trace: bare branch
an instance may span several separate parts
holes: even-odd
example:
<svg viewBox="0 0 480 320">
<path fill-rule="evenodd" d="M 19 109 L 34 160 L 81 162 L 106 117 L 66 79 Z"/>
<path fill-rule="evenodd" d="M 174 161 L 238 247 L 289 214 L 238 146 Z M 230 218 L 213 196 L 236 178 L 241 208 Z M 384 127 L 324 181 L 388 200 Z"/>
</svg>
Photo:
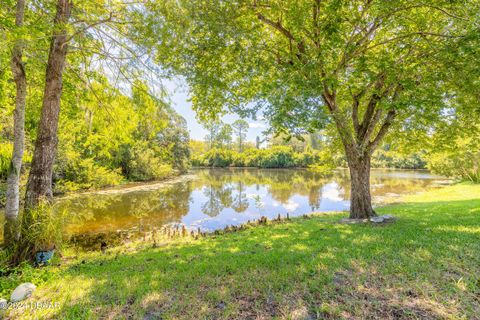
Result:
<svg viewBox="0 0 480 320">
<path fill-rule="evenodd" d="M 461 17 L 457 15 L 455 15 L 440 7 L 424 3 L 419 3 L 421 4 L 417 4 L 404 7 L 397 8 L 397 9 L 390 12 L 384 15 L 386 17 L 390 17 L 400 12 L 418 8 L 426 8 L 431 9 L 442 12 L 444 14 L 452 18 L 467 21 L 469 21 L 468 18 Z"/>
<path fill-rule="evenodd" d="M 79 30 L 70 36 L 66 41 L 67 42 L 71 41 L 76 35 L 81 34 L 88 30 L 89 29 L 101 24 L 106 23 L 111 21 L 113 17 L 113 12 L 110 12 L 109 16 L 108 18 L 99 20 L 92 23 Z"/>
<path fill-rule="evenodd" d="M 355 56 L 355 49 L 350 52 L 350 48 L 354 41 L 354 48 L 359 47 L 365 43 L 372 35 L 382 24 L 383 20 L 378 18 L 376 18 L 369 28 L 359 39 L 355 41 L 355 35 L 356 36 L 361 35 L 361 33 L 355 33 L 358 28 L 358 23 L 353 27 L 348 40 L 347 41 L 341 60 L 336 68 L 335 72 L 346 66 L 351 57 Z M 372 1 L 367 1 L 365 7 L 362 11 L 360 20 L 362 20 Z"/>
<path fill-rule="evenodd" d="M 289 39 L 295 41 L 296 41 L 291 32 L 284 27 L 283 26 L 280 22 L 275 22 L 267 18 L 262 14 L 261 13 L 257 13 L 257 17 L 262 21 L 267 24 L 271 26 L 280 32 L 284 35 Z"/>
<path fill-rule="evenodd" d="M 430 36 L 444 38 L 462 38 L 465 36 L 461 35 L 451 35 L 438 33 L 426 32 L 413 32 L 411 33 L 405 34 L 390 38 L 365 48 L 364 52 L 374 48 L 380 46 L 384 45 L 388 43 L 407 38 L 412 37 L 417 35 L 422 36 Z"/>
</svg>

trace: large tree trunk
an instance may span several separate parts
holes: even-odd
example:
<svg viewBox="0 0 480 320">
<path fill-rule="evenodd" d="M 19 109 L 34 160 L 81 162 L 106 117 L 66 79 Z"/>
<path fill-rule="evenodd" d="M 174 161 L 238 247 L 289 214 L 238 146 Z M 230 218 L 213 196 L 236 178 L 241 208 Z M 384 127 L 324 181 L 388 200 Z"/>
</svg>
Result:
<svg viewBox="0 0 480 320">
<path fill-rule="evenodd" d="M 18 238 L 17 223 L 18 225 L 20 177 L 24 147 L 24 133 L 25 111 L 27 87 L 25 70 L 22 58 L 23 52 L 23 40 L 19 38 L 14 45 L 11 62 L 11 67 L 16 87 L 16 91 L 14 117 L 14 139 L 12 159 L 7 179 L 6 205 L 5 212 L 4 241 L 6 247 L 10 247 Z M 23 27 L 25 7 L 25 0 L 18 0 L 16 7 L 16 27 Z"/>
<path fill-rule="evenodd" d="M 396 115 L 395 109 L 390 109 L 376 132 L 375 128 L 380 122 L 384 109 L 376 107 L 381 98 L 374 90 L 365 109 L 362 122 L 360 123 L 358 114 L 360 102 L 360 95 L 355 95 L 351 115 L 353 131 L 348 124 L 346 114 L 342 113 L 336 104 L 335 98 L 335 94 L 327 92 L 324 95 L 324 100 L 330 111 L 337 128 L 339 135 L 344 146 L 351 177 L 351 186 L 350 219 L 366 219 L 376 215 L 371 203 L 370 184 L 370 169 L 371 155 L 387 133 Z M 376 90 L 380 90 L 384 84 L 384 78 L 382 74 L 378 78 L 375 86 Z M 402 89 L 402 85 L 397 85 L 393 94 L 392 101 L 395 101 Z"/>
<path fill-rule="evenodd" d="M 372 207 L 370 189 L 370 155 L 365 155 L 365 156 L 353 158 L 349 157 L 348 162 L 350 173 L 351 182 L 350 201 L 350 219 L 365 219 L 376 215 L 376 214 Z"/>
<path fill-rule="evenodd" d="M 42 198 L 50 199 L 52 196 L 52 176 L 57 144 L 57 134 L 60 106 L 60 101 L 62 90 L 62 78 L 67 52 L 67 33 L 66 24 L 70 16 L 71 8 L 72 4 L 70 0 L 57 0 L 57 10 L 54 22 L 54 29 L 50 47 L 46 73 L 46 77 L 41 116 L 32 164 L 27 185 L 25 204 L 26 208 L 35 207 Z"/>
</svg>

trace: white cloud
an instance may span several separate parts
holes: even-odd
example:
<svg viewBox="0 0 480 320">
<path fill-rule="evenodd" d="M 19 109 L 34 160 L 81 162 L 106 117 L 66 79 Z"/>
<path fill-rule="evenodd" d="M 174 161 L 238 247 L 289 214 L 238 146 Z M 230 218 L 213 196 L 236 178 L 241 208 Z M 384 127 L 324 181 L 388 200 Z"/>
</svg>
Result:
<svg viewBox="0 0 480 320">
<path fill-rule="evenodd" d="M 298 203 L 294 201 L 289 199 L 286 204 L 283 205 L 283 206 L 286 210 L 290 212 L 294 211 L 299 207 L 299 203 Z"/>
<path fill-rule="evenodd" d="M 261 129 L 266 128 L 266 125 L 262 123 L 255 122 L 251 122 L 250 124 L 249 122 L 249 126 L 250 128 Z"/>
<path fill-rule="evenodd" d="M 329 200 L 336 202 L 338 202 L 344 200 L 342 196 L 340 194 L 340 186 L 336 183 L 329 183 L 323 187 L 322 193 L 322 197 Z"/>
</svg>

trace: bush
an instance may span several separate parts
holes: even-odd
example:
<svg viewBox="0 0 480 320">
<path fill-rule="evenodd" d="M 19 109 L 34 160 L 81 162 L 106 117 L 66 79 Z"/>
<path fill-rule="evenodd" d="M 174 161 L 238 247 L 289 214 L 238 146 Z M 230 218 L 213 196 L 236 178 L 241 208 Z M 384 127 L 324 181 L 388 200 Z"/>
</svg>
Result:
<svg viewBox="0 0 480 320">
<path fill-rule="evenodd" d="M 259 167 L 262 161 L 267 150 L 260 149 L 248 149 L 243 153 L 244 159 L 244 166 L 247 167 Z"/>
<path fill-rule="evenodd" d="M 436 152 L 429 155 L 428 160 L 428 169 L 434 173 L 442 175 L 476 183 L 480 183 L 480 151 L 460 150 L 456 150 L 456 152 L 442 151 L 444 152 Z"/>
<path fill-rule="evenodd" d="M 77 159 L 77 161 L 68 163 L 63 167 L 63 171 L 59 173 L 62 179 L 55 182 L 55 191 L 63 193 L 64 192 L 74 191 L 82 189 L 95 188 L 101 188 L 101 187 L 118 185 L 123 180 L 119 170 L 113 170 L 97 165 L 92 158 L 85 159 Z"/>
<path fill-rule="evenodd" d="M 133 156 L 129 164 L 129 172 L 128 176 L 130 179 L 144 181 L 159 179 L 160 180 L 172 175 L 174 172 L 172 166 L 168 164 L 163 163 L 162 159 L 156 156 L 152 149 L 134 149 L 133 152 Z"/>
<path fill-rule="evenodd" d="M 311 165 L 308 167 L 308 171 L 310 171 L 323 177 L 325 177 L 330 176 L 335 168 L 333 165 L 329 164 L 313 164 L 315 165 Z"/>
<path fill-rule="evenodd" d="M 295 156 L 295 162 L 297 167 L 307 167 L 311 166 L 320 161 L 320 158 L 318 152 L 305 152 L 301 153 L 296 153 Z"/>
<path fill-rule="evenodd" d="M 203 166 L 203 157 L 200 155 L 196 155 L 192 156 L 190 161 L 192 166 L 197 167 Z"/>
<path fill-rule="evenodd" d="M 242 153 L 234 153 L 232 166 L 239 167 L 258 167 L 265 154 L 265 150 L 254 149 L 252 148 L 253 149 L 248 149 L 246 150 Z"/>
<path fill-rule="evenodd" d="M 379 149 L 374 152 L 371 161 L 371 166 L 374 168 L 386 168 L 409 169 L 424 169 L 426 166 L 423 153 L 415 153 L 406 155 L 392 150 L 387 150 Z"/>
<path fill-rule="evenodd" d="M 234 159 L 235 155 L 233 151 L 225 149 L 221 149 L 213 148 L 206 153 L 202 156 L 202 160 L 201 162 L 203 166 L 214 167 L 226 167 L 230 166 L 234 163 Z"/>
<path fill-rule="evenodd" d="M 246 157 L 245 153 L 236 153 L 233 158 L 232 165 L 232 166 L 237 167 L 243 167 L 247 166 L 245 164 Z"/>
<path fill-rule="evenodd" d="M 41 201 L 34 209 L 26 210 L 22 213 L 20 229 L 21 234 L 20 241 L 16 245 L 9 258 L 13 264 L 23 261 L 33 260 L 35 253 L 39 251 L 48 251 L 54 249 L 61 250 L 63 242 L 63 234 L 66 216 L 66 212 L 62 210 L 57 210 L 47 201 Z"/>
<path fill-rule="evenodd" d="M 10 166 L 12 155 L 13 147 L 11 144 L 5 143 L 0 143 L 0 180 L 3 180 L 7 178 L 8 172 Z"/>
<path fill-rule="evenodd" d="M 285 146 L 275 146 L 270 149 L 266 150 L 260 160 L 258 166 L 262 168 L 286 168 L 295 167 L 294 151 L 291 147 Z"/>
</svg>

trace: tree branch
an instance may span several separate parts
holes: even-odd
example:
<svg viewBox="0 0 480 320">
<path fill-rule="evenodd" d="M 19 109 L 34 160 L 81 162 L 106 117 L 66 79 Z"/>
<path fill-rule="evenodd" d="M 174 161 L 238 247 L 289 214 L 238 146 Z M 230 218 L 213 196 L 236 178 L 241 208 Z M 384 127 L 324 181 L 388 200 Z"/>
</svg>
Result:
<svg viewBox="0 0 480 320">
<path fill-rule="evenodd" d="M 359 132 L 360 128 L 359 120 L 358 117 L 358 113 L 360 102 L 361 97 L 364 95 L 365 91 L 366 90 L 363 90 L 356 94 L 354 94 L 352 93 L 353 100 L 352 111 L 352 120 L 354 129 L 356 134 Z"/>
<path fill-rule="evenodd" d="M 275 29 L 281 33 L 292 42 L 296 43 L 297 48 L 301 54 L 305 54 L 305 48 L 304 41 L 302 40 L 297 40 L 290 31 L 283 26 L 279 21 L 275 22 L 272 20 L 267 18 L 262 14 L 258 12 L 257 16 L 260 20 L 266 24 L 271 26 Z"/>
<path fill-rule="evenodd" d="M 377 135 L 374 139 L 374 140 L 368 143 L 367 149 L 370 154 L 375 150 L 378 145 L 382 140 L 385 136 L 387 134 L 388 130 L 392 124 L 393 121 L 396 116 L 396 112 L 395 109 L 391 109 L 388 113 L 383 124 L 380 129 Z"/>
<path fill-rule="evenodd" d="M 96 21 L 90 24 L 78 31 L 73 34 L 69 37 L 67 38 L 66 43 L 73 39 L 76 35 L 83 33 L 89 29 L 101 24 L 106 23 L 112 20 L 113 16 L 113 12 L 110 12 L 110 13 L 108 18 Z"/>
<path fill-rule="evenodd" d="M 355 32 L 355 28 L 354 28 L 346 45 L 342 57 L 335 70 L 335 73 L 342 68 L 345 67 L 350 59 L 356 55 L 356 48 L 361 47 L 369 38 L 382 24 L 382 20 L 376 19 L 371 26 L 365 33 L 365 34 L 356 41 L 353 46 L 354 50 L 350 50 L 351 45 L 354 40 Z"/>
<path fill-rule="evenodd" d="M 285 28 L 283 26 L 280 22 L 275 22 L 267 18 L 262 14 L 261 13 L 257 13 L 257 17 L 266 24 L 271 26 L 280 32 L 284 35 L 289 39 L 293 41 L 296 41 L 291 32 Z"/>
<path fill-rule="evenodd" d="M 377 47 L 380 46 L 384 45 L 388 43 L 418 35 L 421 36 L 429 36 L 443 38 L 462 38 L 465 36 L 459 35 L 451 35 L 438 33 L 426 32 L 411 32 L 413 33 L 409 33 L 390 38 L 380 42 L 368 47 L 365 47 L 364 52 Z"/>
<path fill-rule="evenodd" d="M 385 83 L 385 75 L 383 72 L 378 75 L 373 91 L 374 90 L 371 96 L 365 112 L 363 118 L 362 122 L 359 127 L 359 131 L 357 132 L 357 136 L 360 142 L 361 141 L 365 140 L 365 135 L 369 127 L 376 108 L 377 104 L 381 99 L 384 96 L 388 93 L 388 90 L 381 94 L 379 92 L 383 87 Z"/>
<path fill-rule="evenodd" d="M 383 109 L 381 108 L 377 108 L 365 132 L 361 141 L 360 142 L 360 149 L 364 149 L 363 148 L 368 140 L 369 142 L 370 137 L 373 132 L 383 113 Z"/>
</svg>

